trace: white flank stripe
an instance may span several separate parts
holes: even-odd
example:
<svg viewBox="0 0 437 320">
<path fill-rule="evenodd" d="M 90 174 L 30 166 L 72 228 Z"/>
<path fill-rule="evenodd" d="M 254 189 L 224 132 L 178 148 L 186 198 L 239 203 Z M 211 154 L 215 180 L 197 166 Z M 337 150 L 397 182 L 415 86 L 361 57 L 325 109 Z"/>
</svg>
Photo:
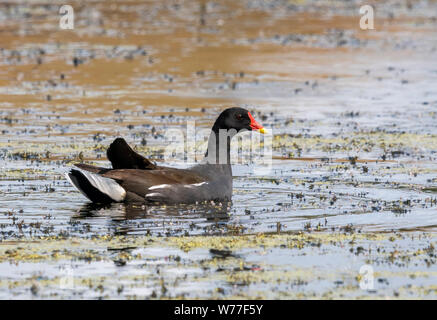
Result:
<svg viewBox="0 0 437 320">
<path fill-rule="evenodd" d="M 165 188 L 171 187 L 171 185 L 167 184 L 163 184 L 159 185 L 156 185 L 148 188 L 148 190 L 152 190 L 156 189 Z"/>
<path fill-rule="evenodd" d="M 162 197 L 162 194 L 158 193 L 150 193 L 145 195 L 147 196 L 145 197 L 157 197 L 155 196 L 159 197 Z"/>
<path fill-rule="evenodd" d="M 189 184 L 185 185 L 177 184 L 170 185 L 172 184 L 162 184 L 153 186 L 148 188 L 148 190 L 152 190 L 166 188 L 170 188 L 174 187 L 181 186 L 188 188 L 198 187 L 204 185 L 204 184 L 208 184 L 208 182 L 200 182 L 202 183 Z"/>
<path fill-rule="evenodd" d="M 192 186 L 200 186 L 206 184 L 208 184 L 208 182 L 202 182 L 200 183 L 192 184 Z"/>
<path fill-rule="evenodd" d="M 197 187 L 201 186 L 205 184 L 208 184 L 208 182 L 200 182 L 202 183 L 198 183 L 185 185 L 183 186 L 189 188 Z"/>
</svg>

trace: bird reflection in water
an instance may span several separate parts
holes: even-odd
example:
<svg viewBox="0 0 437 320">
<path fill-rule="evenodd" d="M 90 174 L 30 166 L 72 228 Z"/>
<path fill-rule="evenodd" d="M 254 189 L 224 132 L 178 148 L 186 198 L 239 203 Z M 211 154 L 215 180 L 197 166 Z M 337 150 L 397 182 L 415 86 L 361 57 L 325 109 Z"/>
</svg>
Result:
<svg viewBox="0 0 437 320">
<path fill-rule="evenodd" d="M 101 218 L 107 218 L 109 231 L 112 235 L 121 235 L 128 234 L 165 236 L 211 234 L 222 234 L 223 230 L 230 219 L 230 213 L 232 206 L 231 202 L 216 203 L 214 202 L 205 202 L 205 203 L 185 205 L 181 204 L 177 205 L 149 206 L 142 204 L 102 204 L 88 203 L 82 206 L 71 219 L 77 220 L 85 220 L 92 225 L 94 221 L 97 223 L 97 219 L 101 222 Z"/>
</svg>

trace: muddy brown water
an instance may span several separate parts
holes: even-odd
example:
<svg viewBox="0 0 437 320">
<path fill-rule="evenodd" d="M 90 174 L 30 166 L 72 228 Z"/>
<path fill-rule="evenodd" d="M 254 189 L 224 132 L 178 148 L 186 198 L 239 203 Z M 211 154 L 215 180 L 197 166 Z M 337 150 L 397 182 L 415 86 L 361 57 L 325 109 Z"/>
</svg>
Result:
<svg viewBox="0 0 437 320">
<path fill-rule="evenodd" d="M 359 2 L 251 1 L 236 2 L 179 1 L 95 1 L 91 4 L 71 1 L 76 17 L 74 30 L 59 30 L 59 2 L 0 3 L 0 298 L 14 298 L 352 298 L 436 298 L 436 285 L 437 169 L 436 160 L 437 74 L 436 1 L 376 3 L 375 31 L 359 29 Z M 219 111 L 229 106 L 246 106 L 273 134 L 273 157 L 271 171 L 255 175 L 256 164 L 234 166 L 234 193 L 232 203 L 191 206 L 93 206 L 64 179 L 63 174 L 78 160 L 108 167 L 104 151 L 114 138 L 122 135 L 138 151 L 161 163 L 168 129 L 185 129 L 187 119 L 195 122 L 197 130 L 209 128 Z M 362 290 L 360 268 L 367 263 L 374 269 L 374 288 Z M 167 164 L 182 167 L 187 165 L 176 161 Z"/>
</svg>

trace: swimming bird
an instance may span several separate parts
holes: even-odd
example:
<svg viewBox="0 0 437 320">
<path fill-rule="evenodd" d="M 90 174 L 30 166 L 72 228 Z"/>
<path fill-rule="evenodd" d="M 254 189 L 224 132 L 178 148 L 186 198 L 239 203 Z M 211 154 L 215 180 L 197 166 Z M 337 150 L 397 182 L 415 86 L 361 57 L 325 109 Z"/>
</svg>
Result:
<svg viewBox="0 0 437 320">
<path fill-rule="evenodd" d="M 253 117 L 247 109 L 235 107 L 224 110 L 217 118 L 212 128 L 208 143 L 208 147 L 202 162 L 187 169 L 180 169 L 163 166 L 158 166 L 134 151 L 123 138 L 117 138 L 110 145 L 107 151 L 107 157 L 112 164 L 112 168 L 103 168 L 81 163 L 75 164 L 78 169 L 71 169 L 66 175 L 67 180 L 88 199 L 95 203 L 126 202 L 157 203 L 165 204 L 192 203 L 206 201 L 230 201 L 232 196 L 232 170 L 230 160 L 230 145 L 232 137 L 242 131 L 258 131 L 263 134 L 265 130 Z"/>
</svg>

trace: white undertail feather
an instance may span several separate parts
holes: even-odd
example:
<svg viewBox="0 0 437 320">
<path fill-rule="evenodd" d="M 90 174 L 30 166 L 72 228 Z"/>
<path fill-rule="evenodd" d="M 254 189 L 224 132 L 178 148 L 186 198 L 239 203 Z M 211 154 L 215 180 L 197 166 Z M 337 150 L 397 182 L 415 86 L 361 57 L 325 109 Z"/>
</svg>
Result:
<svg viewBox="0 0 437 320">
<path fill-rule="evenodd" d="M 117 182 L 112 179 L 104 177 L 100 175 L 89 172 L 84 170 L 80 170 L 76 169 L 82 173 L 90 183 L 93 186 L 100 191 L 108 196 L 113 200 L 117 202 L 120 202 L 124 200 L 126 196 L 126 192 L 124 188 L 120 186 Z M 74 186 L 83 194 L 87 196 L 70 178 L 67 172 L 65 175 L 68 181 Z"/>
</svg>

